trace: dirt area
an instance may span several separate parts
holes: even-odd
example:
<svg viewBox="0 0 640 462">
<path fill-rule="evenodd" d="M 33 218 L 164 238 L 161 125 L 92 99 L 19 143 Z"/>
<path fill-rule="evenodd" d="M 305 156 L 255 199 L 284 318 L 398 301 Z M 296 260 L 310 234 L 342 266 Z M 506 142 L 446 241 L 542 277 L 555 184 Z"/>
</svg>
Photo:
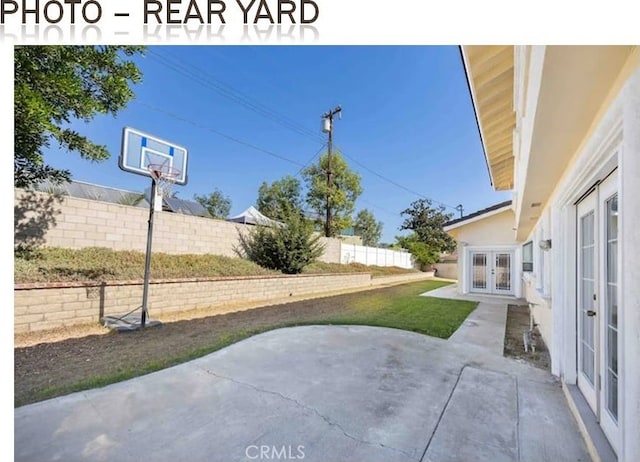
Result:
<svg viewBox="0 0 640 462">
<path fill-rule="evenodd" d="M 542 338 L 536 330 L 533 336 L 535 344 L 535 352 L 525 352 L 523 334 L 529 330 L 529 308 L 525 305 L 508 305 L 507 317 L 504 348 L 504 356 L 526 362 L 541 369 L 550 370 L 550 359 L 548 350 Z"/>
<path fill-rule="evenodd" d="M 45 396 L 57 396 L 73 390 L 74 385 L 81 381 L 89 381 L 94 386 L 100 386 L 99 377 L 121 374 L 125 377 L 132 376 L 131 371 L 148 371 L 151 363 L 160 364 L 162 368 L 179 361 L 174 359 L 191 355 L 200 348 L 205 354 L 213 346 L 243 337 L 245 333 L 266 330 L 271 326 L 307 323 L 348 314 L 362 297 L 362 292 L 312 299 L 195 319 L 166 322 L 161 326 L 134 333 L 107 333 L 106 329 L 99 326 L 86 327 L 78 333 L 71 330 L 58 332 L 57 336 L 74 335 L 78 337 L 14 348 L 15 372 L 15 404 L 20 405 L 40 400 Z M 378 294 L 385 297 L 405 293 L 413 284 L 381 288 L 363 292 L 368 294 Z M 43 333 L 42 340 L 47 340 Z"/>
<path fill-rule="evenodd" d="M 99 324 L 91 323 L 92 324 L 76 325 L 25 333 L 14 334 L 14 349 L 34 346 L 43 343 L 53 343 L 75 338 L 86 337 L 92 335 L 100 335 L 111 334 L 110 330 Z M 368 289 L 358 288 L 304 295 L 264 301 L 245 301 L 238 303 L 231 303 L 222 307 L 216 307 L 216 315 L 221 315 L 259 308 L 288 304 L 295 302 L 310 300 L 366 291 Z M 171 323 L 179 321 L 189 321 L 213 316 L 210 310 L 203 308 L 197 309 L 167 313 L 159 317 L 152 316 L 163 323 Z M 387 285 L 381 285 L 380 288 L 396 285 L 392 283 Z"/>
</svg>

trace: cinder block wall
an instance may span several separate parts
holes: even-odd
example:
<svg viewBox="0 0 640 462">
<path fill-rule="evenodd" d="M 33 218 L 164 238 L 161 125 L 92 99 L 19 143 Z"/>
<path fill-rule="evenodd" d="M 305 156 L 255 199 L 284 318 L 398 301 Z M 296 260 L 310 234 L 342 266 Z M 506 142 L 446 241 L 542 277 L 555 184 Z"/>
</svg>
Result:
<svg viewBox="0 0 640 462">
<path fill-rule="evenodd" d="M 237 311 L 242 303 L 256 303 L 302 296 L 404 283 L 432 278 L 433 274 L 428 272 L 373 278 L 367 273 L 357 273 L 283 276 L 193 279 L 187 280 L 159 280 L 151 282 L 149 296 L 149 307 L 151 316 L 158 317 L 168 313 L 198 309 L 205 309 L 211 315 Z M 139 307 L 141 303 L 143 286 L 141 281 L 114 281 L 105 283 L 38 283 L 16 284 L 14 292 L 14 333 L 29 332 L 88 323 L 96 323 L 104 316 L 124 314 Z"/>
<path fill-rule="evenodd" d="M 128 250 L 145 251 L 148 223 L 148 209 L 64 196 L 58 202 L 46 193 L 32 192 L 16 189 L 14 197 L 15 225 L 15 243 L 37 238 L 45 246 L 69 248 L 105 247 L 117 250 Z M 174 254 L 214 254 L 235 257 L 234 249 L 238 244 L 238 233 L 249 230 L 252 226 L 232 223 L 225 221 L 165 212 L 155 214 L 153 241 L 153 251 Z M 326 250 L 320 260 L 332 263 L 340 263 L 340 240 L 321 238 Z"/>
<path fill-rule="evenodd" d="M 445 278 L 450 279 L 458 279 L 458 268 L 457 263 L 437 263 L 433 265 L 437 270 L 437 277 Z"/>
<path fill-rule="evenodd" d="M 340 256 L 341 258 L 341 242 L 339 239 L 322 237 L 321 236 L 320 241 L 324 246 L 324 253 L 318 260 L 329 263 L 341 263 Z"/>
<path fill-rule="evenodd" d="M 405 283 L 415 281 L 430 279 L 434 277 L 434 273 L 431 271 L 429 272 L 420 272 L 397 275 L 387 276 L 372 278 L 371 283 L 372 286 L 377 286 L 392 285 L 400 283 Z"/>
<path fill-rule="evenodd" d="M 167 313 L 197 309 L 209 309 L 211 315 L 232 311 L 229 307 L 245 302 L 256 302 L 367 287 L 371 286 L 371 276 L 365 273 L 355 274 L 345 274 L 254 277 L 153 281 L 149 293 L 149 308 L 151 316 L 161 316 Z M 98 322 L 102 316 L 123 314 L 140 307 L 143 287 L 141 281 L 123 281 L 98 284 L 86 283 L 45 283 L 17 284 L 14 293 L 14 333 L 21 333 L 94 322 Z"/>
</svg>

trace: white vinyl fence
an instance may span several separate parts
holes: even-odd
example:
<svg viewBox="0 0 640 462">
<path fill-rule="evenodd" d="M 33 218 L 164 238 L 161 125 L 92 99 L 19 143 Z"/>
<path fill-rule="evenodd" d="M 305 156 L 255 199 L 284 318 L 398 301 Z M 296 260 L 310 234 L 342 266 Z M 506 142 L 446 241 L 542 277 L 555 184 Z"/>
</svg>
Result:
<svg viewBox="0 0 640 462">
<path fill-rule="evenodd" d="M 405 250 L 395 250 L 371 247 L 352 244 L 341 243 L 341 264 L 358 263 L 367 265 L 386 266 L 394 266 L 404 268 L 413 268 L 414 266 L 411 254 Z"/>
</svg>

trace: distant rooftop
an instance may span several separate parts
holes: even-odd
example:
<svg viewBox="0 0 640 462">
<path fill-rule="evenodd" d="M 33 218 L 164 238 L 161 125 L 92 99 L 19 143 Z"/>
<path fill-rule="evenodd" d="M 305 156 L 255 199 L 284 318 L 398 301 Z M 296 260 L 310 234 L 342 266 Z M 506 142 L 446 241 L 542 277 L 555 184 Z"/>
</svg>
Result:
<svg viewBox="0 0 640 462">
<path fill-rule="evenodd" d="M 38 191 L 54 193 L 59 193 L 73 197 L 139 207 L 145 208 L 149 208 L 150 193 L 149 189 L 144 192 L 139 192 L 126 190 L 74 180 L 67 183 L 54 184 L 46 180 L 35 187 Z M 171 212 L 204 217 L 210 217 L 208 211 L 198 202 L 186 200 L 175 197 L 163 198 L 163 210 Z"/>
<path fill-rule="evenodd" d="M 491 206 L 456 219 L 450 221 L 445 223 L 444 227 L 449 227 L 456 224 L 479 217 L 486 214 L 490 213 L 511 205 L 513 201 L 509 200 Z"/>
<path fill-rule="evenodd" d="M 148 208 L 149 205 L 144 194 L 140 192 L 131 191 L 105 186 L 79 181 L 73 180 L 67 183 L 55 184 L 49 181 L 45 181 L 37 185 L 36 189 L 43 192 L 58 193 L 72 197 L 101 201 L 125 205 L 129 205 Z"/>
</svg>

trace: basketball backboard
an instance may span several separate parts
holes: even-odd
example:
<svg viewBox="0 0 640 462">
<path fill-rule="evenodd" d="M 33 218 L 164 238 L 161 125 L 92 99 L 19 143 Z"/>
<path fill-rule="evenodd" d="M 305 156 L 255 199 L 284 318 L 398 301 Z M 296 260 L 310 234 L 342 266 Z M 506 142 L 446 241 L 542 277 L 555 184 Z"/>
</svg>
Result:
<svg viewBox="0 0 640 462">
<path fill-rule="evenodd" d="M 187 183 L 187 165 L 188 153 L 187 149 L 174 143 L 162 139 L 155 136 L 144 133 L 126 126 L 123 130 L 122 143 L 122 148 L 119 160 L 119 165 L 122 170 L 144 176 L 151 177 L 152 173 L 149 169 L 149 165 L 160 165 L 175 169 L 179 172 L 174 180 L 175 184 L 184 185 Z"/>
</svg>

